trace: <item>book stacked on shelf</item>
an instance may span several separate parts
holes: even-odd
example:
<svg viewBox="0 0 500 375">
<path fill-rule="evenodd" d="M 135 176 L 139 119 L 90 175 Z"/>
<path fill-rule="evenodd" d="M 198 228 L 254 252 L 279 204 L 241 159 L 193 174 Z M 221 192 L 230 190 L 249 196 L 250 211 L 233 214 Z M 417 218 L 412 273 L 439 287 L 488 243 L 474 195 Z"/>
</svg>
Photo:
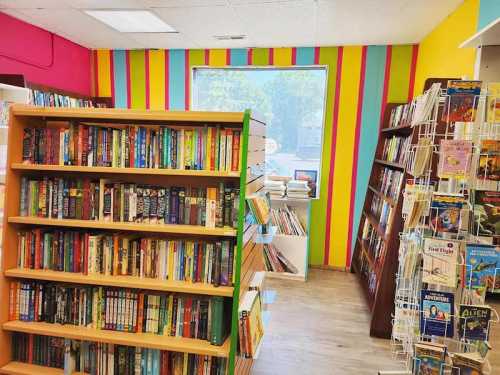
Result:
<svg viewBox="0 0 500 375">
<path fill-rule="evenodd" d="M 287 184 L 287 196 L 291 198 L 305 199 L 309 199 L 311 189 L 309 188 L 308 183 L 307 181 L 299 180 L 290 180 Z"/>
<path fill-rule="evenodd" d="M 221 346 L 226 338 L 229 330 L 228 310 L 229 304 L 225 303 L 224 298 L 219 296 L 207 296 L 167 293 L 159 293 L 121 288 L 83 286 L 34 281 L 12 281 L 10 285 L 10 297 L 9 320 L 19 320 L 29 322 L 40 322 L 87 327 L 97 330 L 109 330 L 123 332 L 148 333 L 165 336 L 194 338 L 208 341 L 213 345 Z"/>
<path fill-rule="evenodd" d="M 380 172 L 379 177 L 377 181 L 377 190 L 384 196 L 388 197 L 392 199 L 398 199 L 399 193 L 404 177 L 404 173 L 390 168 L 383 168 Z"/>
<path fill-rule="evenodd" d="M 275 245 L 271 243 L 272 244 L 264 244 L 264 263 L 267 271 L 280 273 L 285 272 L 296 274 L 298 273 L 298 270 L 283 254 Z"/>
<path fill-rule="evenodd" d="M 21 333 L 13 333 L 13 360 L 25 363 L 63 369 L 65 374 L 72 374 L 76 372 L 97 375 L 142 375 L 155 374 L 159 375 L 184 374 L 225 375 L 226 371 L 227 359 L 223 358 L 192 354 L 165 351 L 120 345 L 66 339 L 58 337 L 37 335 Z"/>
<path fill-rule="evenodd" d="M 366 254 L 361 255 L 360 269 L 360 273 L 363 279 L 365 280 L 368 294 L 370 299 L 373 299 L 376 293 L 378 284 L 378 279 L 376 270 L 372 267 L 368 258 Z"/>
<path fill-rule="evenodd" d="M 66 95 L 63 95 L 52 92 L 47 92 L 35 89 L 30 89 L 30 103 L 36 106 L 51 107 L 83 108 L 92 108 L 96 107 L 105 108 L 107 104 L 90 99 L 77 98 Z"/>
<path fill-rule="evenodd" d="M 385 139 L 382 151 L 382 155 L 381 159 L 390 162 L 401 164 L 403 164 L 405 156 L 405 152 L 407 149 L 411 141 L 411 137 L 392 136 L 394 137 Z"/>
<path fill-rule="evenodd" d="M 277 227 L 277 234 L 280 234 L 296 236 L 305 236 L 306 233 L 299 219 L 297 214 L 293 208 L 287 205 L 283 206 L 285 207 L 275 209 L 271 209 L 271 224 Z"/>
<path fill-rule="evenodd" d="M 403 127 L 410 126 L 413 113 L 415 106 L 413 102 L 408 103 L 400 105 L 393 108 L 391 112 L 388 124 L 388 128 Z"/>
<path fill-rule="evenodd" d="M 390 219 L 394 208 L 385 200 L 378 196 L 374 196 L 372 200 L 371 207 L 371 212 L 377 221 L 380 229 L 386 233 L 390 233 Z"/>
<path fill-rule="evenodd" d="M 86 275 L 129 276 L 162 280 L 184 281 L 192 283 L 203 283 L 227 286 L 233 285 L 235 242 L 231 239 L 212 241 L 173 239 L 143 237 L 134 234 L 60 230 L 37 228 L 18 232 L 18 268 L 39 269 L 79 273 Z"/>
<path fill-rule="evenodd" d="M 67 127 L 49 128 L 24 128 L 23 151 L 23 162 L 34 164 L 111 167 L 120 168 L 150 168 L 238 172 L 240 168 L 240 146 L 241 130 L 213 126 L 195 127 L 191 128 L 162 126 L 154 127 L 133 126 L 121 127 L 90 126 L 70 121 Z"/>
<path fill-rule="evenodd" d="M 362 235 L 362 240 L 366 242 L 368 252 L 372 258 L 375 262 L 375 267 L 382 263 L 385 255 L 386 247 L 385 241 L 380 236 L 371 223 L 366 219 L 365 220 Z"/>
<path fill-rule="evenodd" d="M 239 340 L 240 354 L 246 358 L 255 358 L 258 354 L 259 347 L 264 333 L 262 318 L 260 294 L 258 290 L 250 290 L 245 293 L 238 310 L 239 324 Z"/>
<path fill-rule="evenodd" d="M 263 191 L 269 194 L 271 198 L 281 198 L 285 196 L 286 190 L 286 186 L 284 182 L 285 181 L 277 180 L 279 181 L 266 179 L 264 183 L 264 186 Z"/>
<path fill-rule="evenodd" d="M 51 178 L 47 177 L 32 179 L 21 177 L 20 216 L 27 216 L 60 219 L 98 220 L 106 222 L 130 222 L 152 224 L 180 224 L 205 226 L 210 228 L 227 226 L 236 228 L 239 209 L 239 189 L 227 186 L 221 181 L 218 186 L 204 188 L 188 187 L 167 187 L 120 182 L 103 179 L 96 180 L 82 179 Z"/>
</svg>

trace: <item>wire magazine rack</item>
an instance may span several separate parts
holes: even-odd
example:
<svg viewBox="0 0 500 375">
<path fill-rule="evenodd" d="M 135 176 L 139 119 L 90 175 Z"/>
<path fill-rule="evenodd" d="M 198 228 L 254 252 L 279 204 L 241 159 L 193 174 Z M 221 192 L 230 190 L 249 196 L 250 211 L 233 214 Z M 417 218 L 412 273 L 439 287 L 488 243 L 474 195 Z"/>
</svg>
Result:
<svg viewBox="0 0 500 375">
<path fill-rule="evenodd" d="M 485 140 L 500 140 L 500 124 L 487 113 L 488 106 L 496 108 L 497 97 L 483 89 L 480 95 L 474 97 L 475 118 L 468 122 L 450 122 L 450 96 L 438 86 L 434 86 L 423 95 L 431 98 L 427 117 L 412 122 L 414 142 L 406 147 L 404 164 L 407 171 L 413 178 L 406 182 L 402 212 L 404 224 L 400 237 L 400 244 L 396 277 L 395 308 L 392 321 L 393 327 L 390 346 L 394 360 L 400 362 L 404 370 L 400 372 L 380 371 L 379 374 L 402 374 L 425 375 L 420 369 L 420 361 L 415 352 L 415 343 L 432 343 L 446 345 L 447 353 L 472 353 L 482 350 L 481 341 L 468 338 L 465 329 L 471 321 L 460 315 L 459 305 L 484 306 L 486 291 L 500 292 L 500 264 L 493 265 L 493 278 L 488 280 L 483 288 L 477 288 L 477 280 L 473 280 L 473 264 L 467 264 L 464 252 L 466 244 L 492 244 L 492 239 L 480 234 L 482 218 L 480 213 L 475 212 L 474 199 L 477 190 L 499 191 L 499 182 L 488 180 L 490 160 L 496 160 L 497 153 L 484 150 L 481 146 Z M 460 282 L 453 287 L 423 282 L 424 273 L 436 272 L 435 277 L 440 276 L 437 270 L 444 273 L 439 267 L 423 270 L 424 242 L 426 238 L 442 239 L 456 243 L 460 250 L 455 272 Z M 440 162 L 443 156 L 442 140 L 462 140 L 470 142 L 471 148 L 464 152 L 462 165 L 452 177 L 442 174 Z M 455 220 L 458 225 L 445 234 L 437 230 L 438 221 L 444 214 L 441 208 L 432 206 L 433 197 L 440 194 L 460 199 L 464 204 L 457 210 Z M 422 309 L 422 290 L 448 293 L 453 295 L 451 311 L 438 319 L 429 316 L 429 312 Z M 465 375 L 464 371 L 443 360 L 438 374 Z M 492 308 L 490 317 L 484 330 L 487 339 L 490 335 L 491 326 L 500 322 L 500 318 L 496 310 Z M 481 374 L 492 374 L 492 370 L 486 356 Z M 422 97 L 414 99 L 413 106 L 421 105 Z M 428 328 L 434 326 L 433 334 L 429 334 Z M 436 334 L 436 327 L 441 327 L 443 331 Z"/>
</svg>

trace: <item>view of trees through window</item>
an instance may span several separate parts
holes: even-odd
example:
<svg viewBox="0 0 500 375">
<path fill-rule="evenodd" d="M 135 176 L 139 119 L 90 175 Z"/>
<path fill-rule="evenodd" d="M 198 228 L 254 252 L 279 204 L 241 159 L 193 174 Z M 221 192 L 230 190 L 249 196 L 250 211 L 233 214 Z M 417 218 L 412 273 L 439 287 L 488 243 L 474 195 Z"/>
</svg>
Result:
<svg viewBox="0 0 500 375">
<path fill-rule="evenodd" d="M 266 173 L 293 176 L 295 170 L 317 170 L 319 176 L 324 114 L 326 75 L 326 68 L 293 68 L 287 69 L 265 68 L 225 68 L 221 69 L 207 68 L 195 68 L 193 84 L 193 109 L 212 111 L 241 111 L 248 109 L 259 113 L 267 123 L 266 162 Z"/>
</svg>

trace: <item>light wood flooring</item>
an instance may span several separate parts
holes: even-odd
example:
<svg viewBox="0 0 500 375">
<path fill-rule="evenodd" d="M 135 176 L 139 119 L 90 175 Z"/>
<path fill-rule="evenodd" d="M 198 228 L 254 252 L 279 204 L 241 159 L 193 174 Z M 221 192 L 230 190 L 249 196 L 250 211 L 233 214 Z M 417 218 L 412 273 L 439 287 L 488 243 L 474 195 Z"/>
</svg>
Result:
<svg viewBox="0 0 500 375">
<path fill-rule="evenodd" d="M 376 375 L 379 370 L 397 370 L 401 368 L 391 357 L 390 340 L 376 339 L 369 336 L 369 313 L 363 296 L 355 275 L 349 273 L 320 270 L 310 270 L 308 283 L 286 280 L 266 280 L 268 318 L 267 328 L 259 357 L 254 364 L 252 375 Z M 494 326 L 491 342 L 495 349 L 490 355 L 490 360 L 495 366 L 492 374 L 500 374 L 500 324 Z M 500 302 L 497 307 L 500 312 Z"/>
</svg>

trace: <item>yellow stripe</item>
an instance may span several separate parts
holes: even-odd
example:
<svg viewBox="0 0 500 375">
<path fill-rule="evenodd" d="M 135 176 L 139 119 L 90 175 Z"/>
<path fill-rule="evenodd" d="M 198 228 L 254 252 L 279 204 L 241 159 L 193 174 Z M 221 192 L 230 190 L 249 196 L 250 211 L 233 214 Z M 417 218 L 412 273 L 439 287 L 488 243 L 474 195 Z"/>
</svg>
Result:
<svg viewBox="0 0 500 375">
<path fill-rule="evenodd" d="M 290 66 L 292 63 L 292 48 L 274 48 L 274 57 L 273 55 L 274 60 L 273 61 L 275 66 Z"/>
<path fill-rule="evenodd" d="M 343 48 L 343 54 L 340 91 L 339 112 L 336 142 L 335 163 L 333 186 L 333 196 L 331 234 L 331 245 L 329 257 L 329 265 L 340 267 L 345 267 L 347 251 L 351 184 L 351 176 L 353 164 L 353 155 L 358 99 L 362 52 L 362 46 L 349 46 Z"/>
<path fill-rule="evenodd" d="M 209 66 L 217 66 L 215 67 L 222 66 L 226 66 L 226 49 L 211 49 L 209 52 Z"/>
<path fill-rule="evenodd" d="M 98 73 L 98 96 L 103 97 L 111 97 L 111 88 L 110 65 L 110 50 L 98 50 L 97 53 L 98 67 L 97 65 Z"/>
<path fill-rule="evenodd" d="M 165 107 L 165 50 L 149 50 L 149 78 L 150 100 L 150 109 L 163 110 Z"/>
</svg>

